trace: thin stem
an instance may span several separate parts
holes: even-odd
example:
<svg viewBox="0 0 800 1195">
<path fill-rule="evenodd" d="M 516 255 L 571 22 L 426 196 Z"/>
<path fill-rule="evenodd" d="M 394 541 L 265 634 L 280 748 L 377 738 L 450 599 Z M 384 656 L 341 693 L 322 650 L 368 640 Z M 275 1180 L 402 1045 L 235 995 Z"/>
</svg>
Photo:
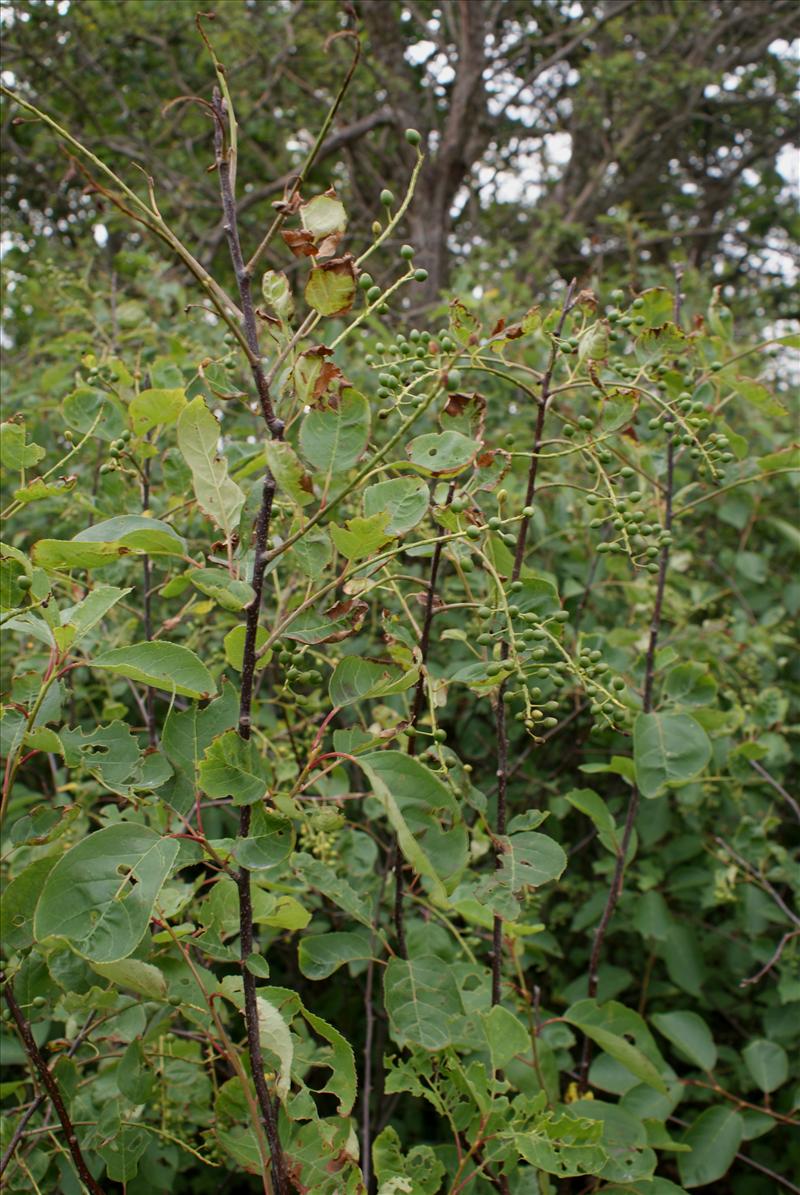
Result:
<svg viewBox="0 0 800 1195">
<path fill-rule="evenodd" d="M 265 424 L 274 439 L 282 438 L 284 424 L 275 414 L 260 358 L 257 327 L 249 276 L 243 260 L 239 235 L 230 156 L 223 145 L 226 111 L 219 88 L 214 88 L 212 104 L 216 117 L 214 138 L 215 158 L 219 177 L 225 230 L 240 297 L 243 329 L 249 352 L 249 358 Z M 260 1042 L 255 977 L 246 965 L 253 952 L 254 930 L 250 871 L 241 865 L 237 877 L 239 909 L 240 951 L 246 1033 L 252 1074 L 262 1120 L 269 1144 L 275 1195 L 288 1195 L 289 1188 L 285 1161 L 280 1140 L 276 1113 L 265 1079 Z M 256 643 L 262 600 L 267 555 L 266 550 L 276 485 L 271 473 L 267 470 L 254 534 L 253 598 L 247 610 L 238 725 L 238 733 L 245 742 L 251 738 L 253 692 L 256 658 Z M 246 839 L 250 833 L 251 809 L 246 805 L 241 809 L 238 834 L 240 840 Z"/>
<path fill-rule="evenodd" d="M 605 936 L 622 892 L 627 857 L 638 811 L 640 796 L 638 788 L 634 785 L 630 793 L 623 832 L 617 851 L 613 876 L 607 900 L 593 942 L 589 967 L 588 996 L 593 999 L 597 995 L 600 962 Z M 645 664 L 642 708 L 645 715 L 652 711 L 655 670 L 655 658 L 661 626 L 663 604 L 670 553 L 669 541 L 662 546 L 659 562 L 659 569 Z M 672 499 L 674 480 L 674 442 L 671 434 L 668 443 L 664 527 L 669 532 L 672 525 Z M 581 1066 L 581 1086 L 585 1087 L 591 1055 L 589 1038 L 585 1038 Z"/>
<path fill-rule="evenodd" d="M 519 579 L 525 556 L 528 531 L 531 515 L 523 512 L 531 508 L 535 499 L 538 470 L 543 439 L 545 418 L 550 392 L 550 386 L 557 358 L 558 348 L 557 343 L 572 305 L 572 298 L 576 282 L 574 278 L 568 286 L 558 323 L 554 333 L 547 368 L 542 379 L 523 509 L 518 531 L 511 577 L 512 584 Z M 496 705 L 497 780 L 497 796 L 496 833 L 499 838 L 505 835 L 507 814 L 508 754 L 508 739 L 504 699 L 507 683 L 505 678 L 499 686 Z M 502 967 L 502 918 L 496 915 L 493 920 L 492 943 L 492 1005 L 499 1004 L 501 997 Z M 495 855 L 495 867 L 502 868 L 503 851 L 499 843 Z M 509 642 L 504 640 L 501 649 L 501 661 L 509 658 Z"/>
<path fill-rule="evenodd" d="M 417 745 L 415 732 L 424 702 L 426 677 L 425 673 L 436 594 L 436 587 L 444 540 L 438 538 L 433 550 L 423 623 L 419 644 L 420 660 L 420 674 L 417 682 L 409 721 L 408 754 L 415 755 Z M 394 908 L 394 920 L 398 952 L 402 958 L 407 957 L 404 925 L 403 878 L 403 865 L 399 842 L 395 837 L 394 852 L 395 891 Z M 444 505 L 449 506 L 452 501 L 456 485 L 454 480 L 449 488 Z M 438 536 L 443 534 L 442 528 L 434 522 L 434 527 Z"/>
<path fill-rule="evenodd" d="M 92 1195 L 103 1195 L 102 1189 L 91 1174 L 82 1153 L 75 1130 L 55 1079 L 47 1065 L 34 1039 L 29 1023 L 25 1018 L 15 997 L 10 983 L 4 973 L 0 972 L 0 983 L 3 987 L 5 1000 L 16 1026 L 28 1058 L 38 1073 L 63 1129 L 71 1156 L 81 1180 Z"/>
</svg>

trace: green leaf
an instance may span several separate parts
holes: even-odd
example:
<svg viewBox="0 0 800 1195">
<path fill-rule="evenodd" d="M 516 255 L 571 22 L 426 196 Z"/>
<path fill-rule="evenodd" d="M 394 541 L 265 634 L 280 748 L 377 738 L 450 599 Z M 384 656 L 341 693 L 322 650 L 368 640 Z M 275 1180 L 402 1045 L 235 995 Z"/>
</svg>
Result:
<svg viewBox="0 0 800 1195">
<path fill-rule="evenodd" d="M 312 270 L 305 288 L 305 299 L 309 306 L 323 316 L 338 316 L 346 314 L 352 308 L 356 293 L 356 285 L 355 272 L 352 258 L 346 257 L 333 259 Z"/>
<path fill-rule="evenodd" d="M 548 836 L 531 831 L 523 831 L 506 836 L 500 836 L 496 840 L 500 853 L 500 866 L 498 870 L 483 880 L 479 888 L 479 898 L 487 904 L 495 914 L 510 922 L 516 920 L 520 911 L 519 901 L 527 889 L 534 889 L 559 877 L 566 867 L 567 859 L 562 847 Z"/>
<path fill-rule="evenodd" d="M 167 996 L 167 984 L 163 974 L 156 966 L 139 959 L 127 958 L 119 961 L 106 963 L 94 962 L 90 965 L 94 971 L 117 987 L 128 989 L 148 999 L 157 1000 L 165 1000 Z"/>
<path fill-rule="evenodd" d="M 151 1069 L 147 1067 L 144 1051 L 139 1041 L 135 1040 L 128 1045 L 116 1069 L 115 1075 L 120 1093 L 135 1104 L 144 1104 L 151 1098 L 155 1088 L 155 1077 Z"/>
<path fill-rule="evenodd" d="M 165 691 L 198 699 L 205 699 L 216 694 L 216 685 L 209 671 L 196 655 L 186 647 L 161 641 L 148 641 L 126 647 L 112 649 L 92 659 L 90 666 L 108 671 Z"/>
<path fill-rule="evenodd" d="M 252 586 L 245 581 L 234 579 L 225 569 L 198 568 L 189 570 L 188 575 L 192 583 L 198 590 L 214 600 L 221 608 L 235 613 L 249 606 L 255 596 Z"/>
<path fill-rule="evenodd" d="M 120 516 L 94 525 L 80 532 L 69 541 L 42 539 L 33 545 L 32 556 L 37 565 L 49 569 L 94 568 L 109 564 L 127 556 L 153 555 L 182 556 L 186 550 L 185 543 L 168 524 L 142 516 Z"/>
<path fill-rule="evenodd" d="M 125 429 L 126 420 L 123 409 L 118 400 L 105 392 L 84 388 L 79 388 L 63 400 L 63 408 L 64 420 L 69 427 L 83 434 L 91 433 L 104 441 L 112 441 L 118 438 Z"/>
<path fill-rule="evenodd" d="M 112 790 L 123 791 L 132 781 L 140 764 L 141 754 L 138 740 L 128 725 L 120 721 L 115 721 L 105 726 L 94 726 L 87 734 L 80 728 L 63 728 L 60 733 L 65 765 L 72 770 L 85 769 Z"/>
<path fill-rule="evenodd" d="M 35 444 L 26 444 L 26 437 L 27 433 L 24 425 L 16 422 L 2 422 L 0 426 L 0 462 L 3 468 L 18 473 L 33 466 L 45 456 L 45 449 Z"/>
<path fill-rule="evenodd" d="M 147 389 L 142 391 L 131 400 L 129 408 L 133 432 L 137 436 L 141 437 L 154 427 L 164 424 L 173 424 L 187 405 L 185 390 L 181 389 Z"/>
<path fill-rule="evenodd" d="M 50 937 L 65 938 L 76 953 L 94 963 L 116 962 L 131 955 L 145 935 L 160 891 L 177 857 L 179 845 L 176 840 L 162 837 L 152 830 L 132 823 L 120 823 L 92 833 L 71 848 L 56 864 L 45 881 L 34 915 L 34 936 L 39 943 Z"/>
<path fill-rule="evenodd" d="M 705 1021 L 695 1012 L 688 1010 L 653 1014 L 650 1018 L 653 1024 L 677 1049 L 682 1056 L 705 1071 L 713 1070 L 717 1059 L 717 1052 L 712 1035 Z"/>
<path fill-rule="evenodd" d="M 516 1016 L 499 1004 L 489 1011 L 481 1014 L 490 1052 L 493 1069 L 498 1070 L 505 1068 L 516 1055 L 529 1054 L 531 1050 L 531 1039 L 529 1031 Z"/>
<path fill-rule="evenodd" d="M 241 866 L 253 871 L 264 871 L 273 870 L 283 864 L 291 853 L 294 842 L 293 826 L 291 821 L 266 810 L 260 805 L 256 805 L 251 812 L 250 832 L 248 837 L 237 839 L 233 853 L 237 861 Z"/>
<path fill-rule="evenodd" d="M 347 223 L 347 218 L 344 206 L 334 193 L 326 193 L 315 197 L 300 206 L 300 216 L 303 228 L 310 232 L 318 249 L 318 255 L 324 255 L 326 246 L 332 251 L 345 231 Z"/>
<path fill-rule="evenodd" d="M 290 444 L 283 441 L 268 440 L 265 444 L 265 449 L 267 465 L 274 478 L 281 493 L 291 499 L 296 505 L 303 506 L 314 501 L 313 483 Z"/>
<path fill-rule="evenodd" d="M 425 847 L 429 845 L 435 852 L 439 845 L 440 825 L 436 818 L 437 812 L 444 820 L 452 820 L 459 813 L 452 794 L 425 765 L 399 751 L 381 751 L 358 757 L 359 766 L 364 770 L 394 832 L 403 855 L 415 870 L 430 881 L 433 900 L 437 903 L 448 903 L 443 881 Z"/>
<path fill-rule="evenodd" d="M 0 937 L 6 950 L 17 951 L 25 950 L 33 943 L 33 911 L 45 880 L 57 861 L 57 857 L 50 855 L 33 861 L 16 875 L 4 888 L 0 909 Z"/>
<path fill-rule="evenodd" d="M 782 416 L 788 413 L 786 407 L 778 401 L 767 387 L 756 380 L 744 377 L 737 377 L 734 384 L 737 394 L 745 400 L 769 416 Z"/>
<path fill-rule="evenodd" d="M 100 585 L 95 587 L 89 594 L 74 606 L 63 608 L 59 611 L 61 628 L 54 628 L 54 636 L 59 646 L 63 650 L 70 646 L 75 646 L 98 625 L 113 606 L 130 592 L 130 588 L 123 589 L 113 586 Z"/>
<path fill-rule="evenodd" d="M 395 536 L 404 534 L 417 525 L 426 514 L 429 504 L 429 494 L 428 487 L 424 481 L 407 478 L 397 478 L 368 486 L 364 492 L 364 514 L 368 517 L 387 511 L 389 517 L 385 529 L 388 535 Z"/>
<path fill-rule="evenodd" d="M 644 1053 L 643 1047 L 663 1064 L 641 1017 L 613 1001 L 600 1006 L 593 999 L 583 999 L 570 1006 L 564 1015 L 566 1021 L 580 1030 L 639 1079 L 659 1092 L 666 1093 L 667 1087 L 654 1061 Z M 634 1036 L 638 1044 L 632 1045 L 627 1036 Z"/>
<path fill-rule="evenodd" d="M 236 529 L 245 498 L 244 494 L 238 485 L 230 479 L 226 462 L 218 453 L 221 431 L 218 421 L 208 409 L 203 398 L 199 395 L 185 407 L 178 420 L 177 427 L 178 447 L 191 471 L 196 498 L 201 508 L 224 533 L 228 539 Z"/>
<path fill-rule="evenodd" d="M 597 793 L 589 789 L 575 789 L 565 795 L 565 799 L 573 806 L 589 817 L 600 833 L 610 833 L 614 832 L 616 823 L 605 802 Z"/>
<path fill-rule="evenodd" d="M 367 518 L 356 516 L 347 521 L 345 529 L 332 523 L 329 528 L 331 537 L 337 550 L 349 560 L 359 560 L 374 555 L 390 538 L 386 530 L 389 514 L 384 511 Z"/>
<path fill-rule="evenodd" d="M 372 929 L 372 914 L 368 903 L 350 884 L 347 879 L 338 875 L 331 867 L 307 853 L 299 852 L 293 856 L 293 866 L 305 883 L 321 893 L 334 904 L 367 928 Z"/>
<path fill-rule="evenodd" d="M 740 1115 L 729 1107 L 709 1107 L 702 1112 L 683 1135 L 682 1142 L 691 1147 L 691 1153 L 680 1153 L 677 1160 L 680 1179 L 683 1186 L 689 1188 L 704 1186 L 723 1178 L 733 1162 L 742 1140 L 743 1124 Z"/>
<path fill-rule="evenodd" d="M 407 454 L 412 464 L 428 475 L 437 476 L 453 476 L 464 470 L 474 459 L 480 448 L 480 444 L 475 440 L 455 431 L 450 430 L 439 433 L 430 433 L 421 435 L 412 440 L 407 447 Z"/>
<path fill-rule="evenodd" d="M 787 1081 L 789 1074 L 787 1052 L 778 1044 L 765 1039 L 757 1039 L 750 1042 L 743 1052 L 743 1057 L 749 1073 L 760 1090 L 765 1093 L 771 1093 Z"/>
<path fill-rule="evenodd" d="M 287 275 L 282 271 L 267 270 L 262 277 L 262 295 L 267 306 L 282 322 L 289 322 L 294 316 L 294 303 L 291 290 Z"/>
<path fill-rule="evenodd" d="M 97 1152 L 105 1163 L 107 1176 L 110 1180 L 124 1184 L 130 1182 L 137 1176 L 139 1169 L 139 1162 L 147 1147 L 150 1138 L 148 1132 L 142 1128 L 126 1124 L 120 1124 L 115 1131 L 113 1137 L 98 1145 Z"/>
<path fill-rule="evenodd" d="M 674 310 L 674 297 L 670 291 L 662 287 L 655 287 L 644 290 L 639 297 L 643 302 L 643 306 L 636 314 L 645 318 L 645 328 L 656 328 L 672 321 Z"/>
<path fill-rule="evenodd" d="M 234 805 L 248 805 L 263 799 L 268 783 L 268 768 L 254 741 L 243 739 L 236 730 L 228 730 L 216 738 L 207 748 L 199 769 L 199 785 L 211 799 L 218 799 L 230 796 Z"/>
<path fill-rule="evenodd" d="M 235 726 L 238 720 L 238 696 L 232 684 L 225 684 L 220 696 L 201 710 L 195 704 L 183 712 L 172 707 L 167 716 L 161 736 L 161 748 L 173 768 L 173 776 L 161 787 L 159 795 L 180 813 L 186 813 L 194 804 L 197 789 L 196 772 L 205 750 L 218 735 Z"/>
<path fill-rule="evenodd" d="M 368 402 L 359 392 L 347 387 L 336 404 L 313 409 L 307 413 L 300 428 L 299 439 L 301 452 L 306 460 L 312 467 L 325 473 L 339 473 L 354 466 L 367 448 L 370 432 L 370 415 Z"/>
<path fill-rule="evenodd" d="M 262 1050 L 267 1050 L 278 1058 L 279 1068 L 275 1083 L 275 1090 L 280 1100 L 284 1103 L 290 1090 L 291 1076 L 291 1068 L 294 1050 L 289 1027 L 277 1009 L 263 997 L 257 996 L 256 1001 L 258 1022 L 259 1042 Z"/>
<path fill-rule="evenodd" d="M 246 624 L 240 624 L 227 633 L 223 639 L 223 647 L 226 660 L 228 664 L 239 672 L 243 670 L 244 653 L 247 631 Z M 255 649 L 257 653 L 269 638 L 269 633 L 266 627 L 259 625 L 256 630 Z M 269 650 L 256 659 L 256 670 L 263 669 L 271 661 L 273 651 Z"/>
<path fill-rule="evenodd" d="M 666 785 L 691 779 L 705 768 L 711 757 L 711 744 L 705 732 L 692 716 L 684 714 L 640 713 L 634 722 L 634 758 L 636 781 L 643 798 L 659 796 Z"/>
<path fill-rule="evenodd" d="M 430 1051 L 438 1051 L 450 1046 L 460 1031 L 463 1011 L 460 994 L 452 971 L 436 956 L 423 956 L 408 960 L 397 957 L 390 959 L 384 974 L 384 1000 L 393 1039 L 398 1046 L 419 1046 Z"/>
<path fill-rule="evenodd" d="M 667 673 L 665 681 L 665 693 L 677 703 L 685 705 L 698 706 L 708 705 L 716 699 L 717 685 L 701 663 L 687 662 L 676 666 Z"/>
<path fill-rule="evenodd" d="M 346 963 L 367 960 L 373 956 L 370 935 L 362 932 L 332 932 L 307 936 L 301 939 L 298 949 L 298 962 L 301 973 L 311 980 L 319 980 L 328 977 Z"/>
<path fill-rule="evenodd" d="M 378 1195 L 438 1195 L 445 1172 L 444 1166 L 429 1145 L 416 1145 L 406 1154 L 402 1153 L 400 1139 L 394 1127 L 388 1126 L 375 1139 L 372 1152 L 375 1174 L 380 1184 Z"/>
<path fill-rule="evenodd" d="M 532 1127 L 523 1132 L 507 1133 L 519 1155 L 533 1167 L 560 1178 L 577 1177 L 600 1173 L 608 1160 L 608 1156 L 601 1142 L 602 1126 L 599 1122 L 566 1114 L 548 1112 L 536 1119 Z"/>
<path fill-rule="evenodd" d="M 384 696 L 405 691 L 418 681 L 418 669 L 404 669 L 389 663 L 382 664 L 355 656 L 345 656 L 336 666 L 329 680 L 329 696 L 333 705 L 343 707 L 361 700 Z"/>
</svg>

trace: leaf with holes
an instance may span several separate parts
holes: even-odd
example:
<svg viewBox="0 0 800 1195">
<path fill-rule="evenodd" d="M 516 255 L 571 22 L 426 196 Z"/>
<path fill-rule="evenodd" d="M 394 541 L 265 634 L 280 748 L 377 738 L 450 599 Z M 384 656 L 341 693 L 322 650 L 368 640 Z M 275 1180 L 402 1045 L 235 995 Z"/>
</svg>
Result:
<svg viewBox="0 0 800 1195">
<path fill-rule="evenodd" d="M 475 458 L 480 448 L 478 442 L 458 432 L 450 430 L 439 433 L 423 434 L 412 440 L 407 447 L 407 454 L 412 465 L 426 474 L 434 476 L 454 476 L 462 472 Z"/>
<path fill-rule="evenodd" d="M 132 954 L 146 933 L 159 893 L 177 858 L 179 845 L 176 840 L 162 837 L 150 828 L 130 823 L 120 823 L 92 833 L 74 846 L 60 859 L 45 880 L 34 917 L 34 936 L 39 943 L 51 937 L 65 939 L 74 951 L 94 963 L 112 963 L 126 958 Z"/>
</svg>

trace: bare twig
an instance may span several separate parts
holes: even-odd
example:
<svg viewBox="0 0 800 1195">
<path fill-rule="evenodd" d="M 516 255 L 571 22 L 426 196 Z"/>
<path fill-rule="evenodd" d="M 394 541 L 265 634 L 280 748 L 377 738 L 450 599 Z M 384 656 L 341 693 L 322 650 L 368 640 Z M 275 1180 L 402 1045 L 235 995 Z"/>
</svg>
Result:
<svg viewBox="0 0 800 1195">
<path fill-rule="evenodd" d="M 794 938 L 800 936 L 800 929 L 796 929 L 783 935 L 776 949 L 771 957 L 766 964 L 759 969 L 754 975 L 740 981 L 739 987 L 746 987 L 760 981 L 779 961 L 786 945 Z"/>
<path fill-rule="evenodd" d="M 559 320 L 554 333 L 547 369 L 542 379 L 541 392 L 538 404 L 533 443 L 522 516 L 519 525 L 511 577 L 512 583 L 519 579 L 524 561 L 530 517 L 523 512 L 532 506 L 535 498 L 538 469 L 551 382 L 558 354 L 558 340 L 572 306 L 572 298 L 576 283 L 574 278 L 568 286 Z M 506 833 L 506 805 L 508 774 L 508 740 L 506 724 L 504 696 L 507 682 L 503 680 L 499 686 L 496 708 L 497 775 L 498 781 L 497 794 L 496 834 L 499 838 Z M 492 1005 L 499 1003 L 501 998 L 502 956 L 502 918 L 495 916 L 493 920 L 492 951 Z M 509 643 L 504 641 L 501 648 L 501 660 L 506 661 L 509 655 Z M 498 870 L 502 865 L 502 851 L 499 847 L 494 858 Z"/>
<path fill-rule="evenodd" d="M 65 1135 L 68 1147 L 80 1179 L 93 1195 L 103 1195 L 102 1189 L 91 1174 L 82 1153 L 75 1130 L 56 1081 L 45 1061 L 35 1041 L 29 1024 L 22 1012 L 13 992 L 11 983 L 7 979 L 4 973 L 0 972 L 0 983 L 3 987 L 4 998 L 14 1020 L 26 1054 L 39 1075 L 46 1092 L 55 1110 Z"/>
</svg>

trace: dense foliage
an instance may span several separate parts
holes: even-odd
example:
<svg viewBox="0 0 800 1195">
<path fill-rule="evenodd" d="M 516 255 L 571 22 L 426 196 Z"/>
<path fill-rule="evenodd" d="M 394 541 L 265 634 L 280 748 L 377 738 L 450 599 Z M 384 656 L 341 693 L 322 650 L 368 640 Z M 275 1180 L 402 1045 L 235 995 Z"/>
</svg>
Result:
<svg viewBox="0 0 800 1195">
<path fill-rule="evenodd" d="M 798 1190 L 800 1090 L 790 1068 L 800 1035 L 798 702 L 796 502 L 800 469 L 787 380 L 800 339 L 739 320 L 735 302 L 692 268 L 622 287 L 566 282 L 533 307 L 466 292 L 409 320 L 430 275 L 402 234 L 425 201 L 425 137 L 407 128 L 391 191 L 378 179 L 359 222 L 314 164 L 325 126 L 271 220 L 241 235 L 235 195 L 246 194 L 250 127 L 236 122 L 237 80 L 216 58 L 232 27 L 203 24 L 190 112 L 197 132 L 156 181 L 108 166 L 103 145 L 73 139 L 69 111 L 38 110 L 22 85 L 6 99 L 41 162 L 61 144 L 111 231 L 103 252 L 35 231 L 7 254 L 6 422 L 2 423 L 3 867 L 2 1177 L 9 1191 L 241 1191 L 431 1195 L 607 1192 L 665 1195 L 696 1188 L 745 1195 Z M 210 274 L 187 237 L 189 195 L 206 193 L 215 182 L 230 265 Z M 70 7 L 68 20 L 109 22 L 150 5 Z M 333 109 L 362 81 L 329 67 Z M 170 74 L 168 36 L 142 50 Z M 349 30 L 334 47 L 340 64 L 356 47 Z M 283 29 L 280 5 L 255 10 Z"/>
</svg>

